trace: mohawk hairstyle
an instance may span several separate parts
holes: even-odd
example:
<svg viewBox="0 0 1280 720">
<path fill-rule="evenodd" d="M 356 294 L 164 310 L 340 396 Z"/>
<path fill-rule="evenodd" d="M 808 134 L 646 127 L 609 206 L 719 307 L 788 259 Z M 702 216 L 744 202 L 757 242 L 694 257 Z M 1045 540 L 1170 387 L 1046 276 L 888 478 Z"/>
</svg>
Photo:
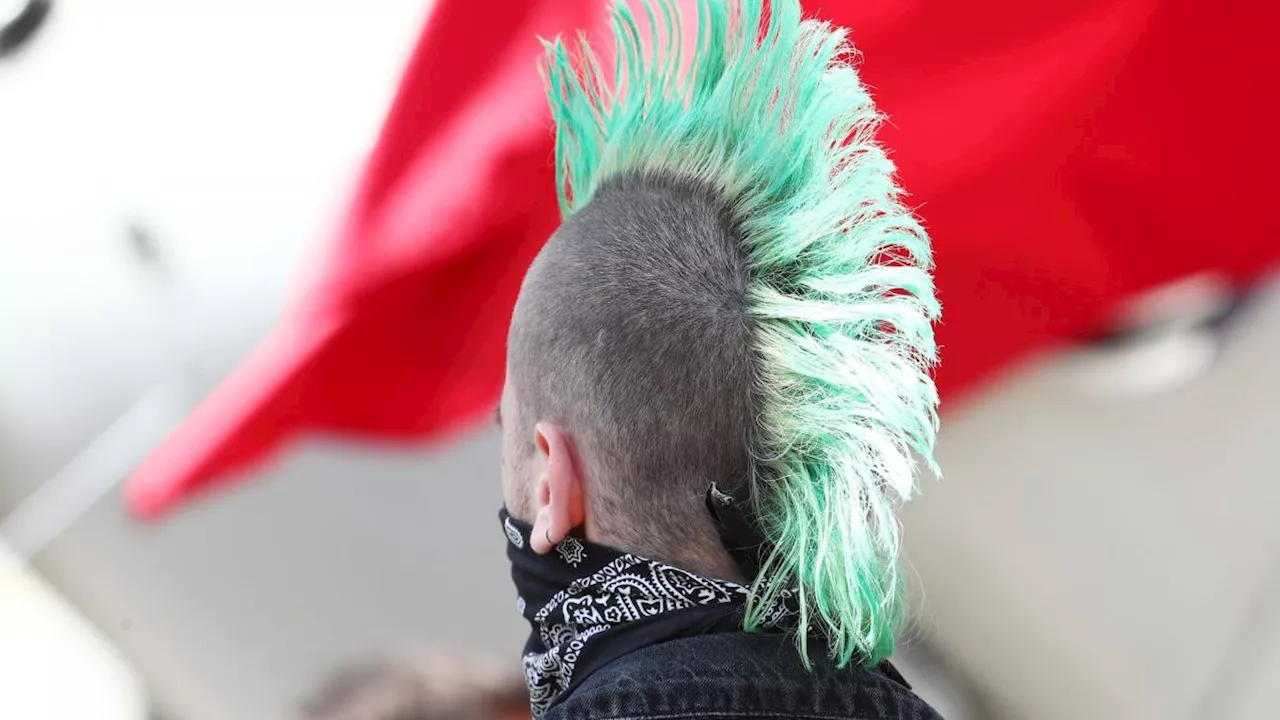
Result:
<svg viewBox="0 0 1280 720">
<path fill-rule="evenodd" d="M 675 0 L 641 0 L 648 36 L 625 0 L 613 6 L 612 27 L 616 56 L 611 79 L 583 35 L 573 52 L 560 39 L 546 43 L 548 95 L 554 121 L 560 202 L 566 218 L 583 208 L 607 181 L 628 174 L 677 176 L 710 188 L 722 202 L 740 240 L 747 270 L 747 310 L 758 397 L 751 443 L 751 504 L 772 549 L 753 585 L 745 628 L 757 629 L 763 609 L 780 593 L 794 591 L 800 600 L 798 643 L 807 663 L 807 633 L 821 629 L 835 661 L 877 663 L 891 654 L 905 615 L 895 505 L 915 493 L 913 452 L 933 469 L 938 396 L 930 374 L 937 352 L 931 324 L 940 314 L 931 277 L 931 250 L 925 231 L 901 201 L 892 164 L 874 138 L 881 120 L 852 63 L 855 53 L 841 28 L 802 18 L 798 0 L 721 0 L 698 0 L 696 45 L 692 57 L 681 57 L 683 31 Z"/>
</svg>

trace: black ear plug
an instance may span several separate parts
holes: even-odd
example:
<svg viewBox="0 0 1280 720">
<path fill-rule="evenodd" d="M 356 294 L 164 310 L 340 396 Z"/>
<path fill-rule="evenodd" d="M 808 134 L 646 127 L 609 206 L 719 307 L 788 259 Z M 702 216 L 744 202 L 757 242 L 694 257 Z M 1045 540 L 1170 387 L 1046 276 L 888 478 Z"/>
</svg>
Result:
<svg viewBox="0 0 1280 720">
<path fill-rule="evenodd" d="M 748 582 L 754 579 L 759 572 L 764 558 L 768 550 L 765 539 L 758 529 L 745 504 L 720 489 L 716 483 L 712 483 L 705 499 L 706 507 L 716 524 L 722 544 L 729 553 Z"/>
<path fill-rule="evenodd" d="M 14 53 L 31 40 L 42 26 L 51 9 L 51 0 L 19 0 L 15 2 L 0 2 L 0 58 Z"/>
</svg>

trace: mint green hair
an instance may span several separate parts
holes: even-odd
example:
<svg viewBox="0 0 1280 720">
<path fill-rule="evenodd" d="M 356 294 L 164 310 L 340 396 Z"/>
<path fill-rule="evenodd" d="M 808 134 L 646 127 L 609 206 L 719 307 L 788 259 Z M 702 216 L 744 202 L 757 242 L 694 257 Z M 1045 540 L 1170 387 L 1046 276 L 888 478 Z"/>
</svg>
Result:
<svg viewBox="0 0 1280 720">
<path fill-rule="evenodd" d="M 752 459 L 751 502 L 772 549 L 752 588 L 745 627 L 755 630 L 766 607 L 785 592 L 799 597 L 799 648 L 808 661 L 806 638 L 813 629 L 824 630 L 833 659 L 876 663 L 890 655 L 905 615 L 895 505 L 915 492 L 913 452 L 932 468 L 938 396 L 929 372 L 937 354 L 931 325 L 940 312 L 931 277 L 931 250 L 925 231 L 901 201 L 892 164 L 874 138 L 881 120 L 852 63 L 854 52 L 842 29 L 814 20 L 803 20 L 797 0 L 773 0 L 765 12 L 763 0 L 698 0 L 696 48 L 682 57 L 682 22 L 673 0 L 642 0 L 642 17 L 622 2 L 611 12 L 616 59 L 610 74 L 582 35 L 574 53 L 560 40 L 547 43 L 547 87 L 554 122 L 560 200 L 565 217 L 586 205 L 604 182 L 630 172 L 666 174 L 702 182 L 719 192 L 741 239 L 748 269 L 748 307 L 757 364 L 759 404 Z"/>
</svg>

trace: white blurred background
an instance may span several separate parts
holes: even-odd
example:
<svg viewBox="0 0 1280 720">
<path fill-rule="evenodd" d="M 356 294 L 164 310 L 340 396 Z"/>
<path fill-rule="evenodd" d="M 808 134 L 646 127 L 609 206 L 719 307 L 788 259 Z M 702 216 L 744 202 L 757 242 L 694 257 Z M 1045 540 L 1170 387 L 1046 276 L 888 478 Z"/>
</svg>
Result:
<svg viewBox="0 0 1280 720">
<path fill-rule="evenodd" d="M 62 531 L 58 512 L 114 484 L 274 324 L 309 257 L 323 246 L 375 134 L 427 7 L 425 0 L 353 3 L 334 0 L 61 0 L 29 47 L 0 61 L 0 533 L 9 559 L 30 558 L 35 574 L 0 585 L 0 653 L 20 647 L 37 611 L 18 599 L 57 594 L 120 669 L 121 697 L 138 697 L 169 720 L 280 719 L 336 665 L 409 647 L 461 647 L 515 657 L 522 638 L 498 533 L 497 437 L 486 431 L 448 448 L 409 450 L 318 440 L 294 447 L 257 482 L 237 486 L 152 527 L 132 521 L 111 489 Z M 1187 334 L 1125 354 L 1067 350 L 1024 366 L 947 414 L 939 454 L 945 472 L 904 515 L 909 557 L 922 589 L 907 671 L 951 718 L 1263 719 L 1280 717 L 1280 477 L 1273 455 L 1280 431 L 1280 284 L 1263 287 L 1222 336 Z M 70 694 L 91 671 L 66 655 L 62 688 Z M 1169 368 L 1159 388 L 1133 366 Z M 25 664 L 0 661 L 0 674 L 20 672 Z M 0 675 L 0 705 L 12 680 Z"/>
</svg>

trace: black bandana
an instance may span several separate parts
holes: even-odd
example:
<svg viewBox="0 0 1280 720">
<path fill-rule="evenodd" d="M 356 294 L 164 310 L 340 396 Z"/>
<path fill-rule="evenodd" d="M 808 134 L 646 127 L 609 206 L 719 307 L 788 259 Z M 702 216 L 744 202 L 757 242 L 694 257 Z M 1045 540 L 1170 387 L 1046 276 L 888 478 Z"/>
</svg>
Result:
<svg viewBox="0 0 1280 720">
<path fill-rule="evenodd" d="M 568 537 L 550 553 L 540 556 L 529 547 L 530 526 L 510 517 L 504 507 L 500 515 L 508 541 L 507 550 L 518 595 L 517 609 L 531 623 L 532 631 L 524 649 L 523 662 L 533 713 L 540 716 L 566 692 L 603 665 L 629 652 L 667 640 L 703 634 L 741 630 L 748 591 L 745 585 L 706 577 L 639 556 L 589 542 L 580 537 Z M 762 629 L 785 628 L 796 611 L 788 593 L 783 602 L 763 613 Z"/>
</svg>

